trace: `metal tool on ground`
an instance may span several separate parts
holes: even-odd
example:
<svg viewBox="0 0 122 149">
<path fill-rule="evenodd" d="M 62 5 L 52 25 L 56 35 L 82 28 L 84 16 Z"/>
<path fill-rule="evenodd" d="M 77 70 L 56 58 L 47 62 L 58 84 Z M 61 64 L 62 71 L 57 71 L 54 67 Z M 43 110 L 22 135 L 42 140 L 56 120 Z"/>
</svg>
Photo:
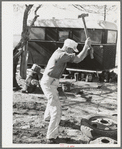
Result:
<svg viewBox="0 0 122 149">
<path fill-rule="evenodd" d="M 84 27 L 84 28 L 86 39 L 88 38 L 88 33 L 86 25 L 85 18 L 86 17 L 89 15 L 84 13 L 80 15 L 78 15 L 78 18 L 82 18 L 83 23 Z M 92 46 L 91 48 L 90 46 L 90 55 L 91 59 L 94 59 L 93 52 L 94 51 Z"/>
</svg>

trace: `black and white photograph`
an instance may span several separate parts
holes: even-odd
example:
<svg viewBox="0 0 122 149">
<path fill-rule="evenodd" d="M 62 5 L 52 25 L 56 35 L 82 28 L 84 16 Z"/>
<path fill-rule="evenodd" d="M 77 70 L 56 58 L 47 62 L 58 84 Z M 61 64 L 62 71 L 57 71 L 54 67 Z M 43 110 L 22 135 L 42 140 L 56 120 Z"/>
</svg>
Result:
<svg viewBox="0 0 122 149">
<path fill-rule="evenodd" d="M 2 147 L 18 147 L 22 148 L 29 147 L 39 148 L 46 147 L 58 147 L 56 148 L 65 147 L 120 147 L 121 143 L 121 133 L 120 129 L 121 125 L 121 108 L 120 85 L 121 81 L 120 76 L 120 49 L 120 1 L 34 1 L 3 1 L 2 4 Z"/>
</svg>

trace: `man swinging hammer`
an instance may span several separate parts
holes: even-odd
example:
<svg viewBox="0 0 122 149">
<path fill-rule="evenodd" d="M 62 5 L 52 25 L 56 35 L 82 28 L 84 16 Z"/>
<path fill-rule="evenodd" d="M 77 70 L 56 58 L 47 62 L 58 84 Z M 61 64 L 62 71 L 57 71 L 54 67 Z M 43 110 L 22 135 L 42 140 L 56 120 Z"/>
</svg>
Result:
<svg viewBox="0 0 122 149">
<path fill-rule="evenodd" d="M 66 39 L 62 48 L 59 48 L 54 52 L 49 60 L 44 72 L 43 76 L 40 82 L 42 89 L 48 101 L 44 116 L 44 120 L 48 120 L 50 121 L 49 124 L 46 137 L 48 145 L 49 144 L 56 144 L 56 142 L 58 139 L 58 129 L 61 117 L 61 107 L 58 94 L 57 88 L 59 84 L 59 80 L 62 75 L 63 72 L 66 67 L 68 62 L 73 63 L 78 63 L 82 61 L 87 55 L 89 48 L 91 45 L 91 39 L 89 38 L 87 38 L 85 42 L 85 44 L 82 51 L 77 55 L 73 52 L 78 52 L 77 47 L 78 43 L 71 39 Z"/>
</svg>

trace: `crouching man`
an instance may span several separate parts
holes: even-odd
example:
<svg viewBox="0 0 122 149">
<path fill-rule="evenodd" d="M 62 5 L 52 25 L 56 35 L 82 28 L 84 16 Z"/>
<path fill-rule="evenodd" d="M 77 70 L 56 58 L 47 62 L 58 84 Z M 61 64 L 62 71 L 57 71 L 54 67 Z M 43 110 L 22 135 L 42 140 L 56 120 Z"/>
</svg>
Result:
<svg viewBox="0 0 122 149">
<path fill-rule="evenodd" d="M 52 55 L 48 62 L 47 67 L 46 67 L 42 78 L 40 82 L 41 84 L 42 89 L 48 101 L 44 116 L 44 120 L 50 120 L 47 132 L 47 137 L 46 135 L 47 143 L 50 144 L 56 144 L 56 143 L 58 140 L 58 129 L 61 117 L 61 105 L 59 99 L 57 88 L 59 84 L 59 80 L 62 75 L 63 72 L 67 65 L 67 62 L 76 63 L 78 63 L 82 61 L 87 55 L 88 50 L 91 45 L 91 41 L 90 38 L 87 38 L 86 42 L 85 40 L 85 44 L 81 52 L 77 55 L 73 52 L 78 52 L 77 48 L 78 42 L 77 44 L 74 40 L 68 39 L 66 39 L 62 48 L 58 48 Z"/>
<path fill-rule="evenodd" d="M 27 78 L 26 79 L 24 87 L 22 90 L 23 93 L 30 93 L 34 92 L 37 86 L 39 86 L 40 88 L 39 80 L 41 80 L 43 74 L 41 72 L 40 74 L 41 68 L 41 67 L 36 64 L 33 64 L 33 65 L 30 72 L 29 73 Z"/>
</svg>

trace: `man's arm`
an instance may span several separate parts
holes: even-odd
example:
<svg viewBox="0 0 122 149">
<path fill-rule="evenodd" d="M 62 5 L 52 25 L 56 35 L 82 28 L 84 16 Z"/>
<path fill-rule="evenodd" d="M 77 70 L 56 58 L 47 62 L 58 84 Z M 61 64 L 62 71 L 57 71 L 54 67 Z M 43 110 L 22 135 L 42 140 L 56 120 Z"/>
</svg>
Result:
<svg viewBox="0 0 122 149">
<path fill-rule="evenodd" d="M 88 50 L 91 45 L 91 41 L 90 38 L 86 38 L 88 39 L 85 41 L 85 44 L 82 51 L 77 55 L 75 57 L 73 62 L 76 63 L 78 63 L 82 61 L 87 55 Z"/>
</svg>

